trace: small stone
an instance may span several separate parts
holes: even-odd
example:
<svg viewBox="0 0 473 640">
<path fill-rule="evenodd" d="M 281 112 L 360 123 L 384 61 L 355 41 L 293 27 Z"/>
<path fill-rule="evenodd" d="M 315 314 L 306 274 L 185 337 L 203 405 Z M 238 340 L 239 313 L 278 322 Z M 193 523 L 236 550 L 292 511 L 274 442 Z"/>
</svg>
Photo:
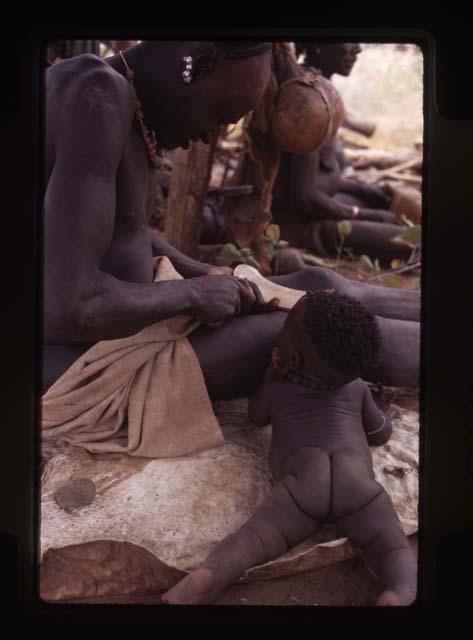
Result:
<svg viewBox="0 0 473 640">
<path fill-rule="evenodd" d="M 67 483 L 55 491 L 54 498 L 59 507 L 68 512 L 75 509 L 89 505 L 95 499 L 96 493 L 96 488 L 94 482 L 89 479 L 83 478 L 78 478 Z"/>
</svg>

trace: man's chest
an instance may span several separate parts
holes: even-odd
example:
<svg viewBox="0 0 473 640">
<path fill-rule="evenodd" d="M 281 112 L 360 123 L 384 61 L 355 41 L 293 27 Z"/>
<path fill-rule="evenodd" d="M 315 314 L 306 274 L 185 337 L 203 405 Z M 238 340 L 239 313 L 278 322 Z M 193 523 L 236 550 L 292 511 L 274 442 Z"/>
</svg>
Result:
<svg viewBox="0 0 473 640">
<path fill-rule="evenodd" d="M 116 183 L 116 216 L 115 220 L 116 234 L 130 234 L 138 232 L 147 227 L 152 208 L 156 188 L 153 170 L 148 161 L 143 142 L 139 136 L 133 131 L 128 140 L 117 172 Z"/>
</svg>

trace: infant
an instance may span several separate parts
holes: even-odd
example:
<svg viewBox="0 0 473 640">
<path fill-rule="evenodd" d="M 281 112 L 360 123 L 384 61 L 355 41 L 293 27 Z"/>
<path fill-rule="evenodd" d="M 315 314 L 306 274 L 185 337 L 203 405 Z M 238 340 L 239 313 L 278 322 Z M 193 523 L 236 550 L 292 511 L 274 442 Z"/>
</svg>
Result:
<svg viewBox="0 0 473 640">
<path fill-rule="evenodd" d="M 257 426 L 272 424 L 273 433 L 269 461 L 274 483 L 271 494 L 244 525 L 217 545 L 202 564 L 163 595 L 164 602 L 179 604 L 209 603 L 231 582 L 238 578 L 249 568 L 276 558 L 314 534 L 323 524 L 334 523 L 340 531 L 362 550 L 367 567 L 379 578 L 381 589 L 376 605 L 409 605 L 416 597 L 417 565 L 411 548 L 387 493 L 375 479 L 369 446 L 383 445 L 389 438 L 392 430 L 391 421 L 377 406 L 368 387 L 359 376 L 376 365 L 381 340 L 375 318 L 356 300 L 333 291 L 316 291 L 307 293 L 292 309 L 278 338 L 271 364 L 261 385 L 249 403 L 249 418 Z"/>
</svg>

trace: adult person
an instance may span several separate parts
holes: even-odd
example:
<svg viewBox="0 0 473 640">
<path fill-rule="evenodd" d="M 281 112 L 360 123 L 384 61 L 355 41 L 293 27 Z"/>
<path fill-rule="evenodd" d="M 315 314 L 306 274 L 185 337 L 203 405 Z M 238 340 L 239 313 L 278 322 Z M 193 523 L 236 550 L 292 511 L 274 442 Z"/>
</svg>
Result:
<svg viewBox="0 0 473 640">
<path fill-rule="evenodd" d="M 225 323 L 218 329 L 203 325 L 188 337 L 201 366 L 211 399 L 252 393 L 261 378 L 286 314 L 239 315 L 253 306 L 254 294 L 227 269 L 220 270 L 186 257 L 157 237 L 152 240 L 147 223 L 148 189 L 153 187 L 152 173 L 158 162 L 157 148 L 187 147 L 190 140 L 207 139 L 213 127 L 236 121 L 260 100 L 270 73 L 271 57 L 269 43 L 144 42 L 105 60 L 87 54 L 58 64 L 48 69 L 46 88 L 46 190 L 44 206 L 44 321 L 43 390 L 47 388 L 97 341 L 129 336 L 158 321 L 186 312 L 207 323 Z M 371 377 L 387 384 L 417 384 L 419 335 L 419 297 L 417 293 L 387 289 L 352 282 L 326 269 L 310 268 L 289 276 L 274 279 L 284 285 L 301 290 L 334 288 L 358 298 L 377 316 L 383 343 L 380 365 Z M 185 279 L 179 281 L 153 282 L 153 255 L 166 255 Z"/>
<path fill-rule="evenodd" d="M 280 225 L 283 238 L 296 246 L 305 246 L 324 256 L 336 255 L 341 239 L 336 222 L 347 219 L 352 221 L 352 232 L 344 238 L 344 247 L 349 248 L 356 254 L 367 254 L 373 258 L 378 258 L 384 266 L 389 266 L 393 258 L 408 259 L 410 254 L 409 247 L 392 243 L 391 239 L 402 231 L 397 215 L 388 210 L 391 197 L 381 188 L 342 178 L 343 153 L 335 140 L 308 154 L 299 155 L 282 153 L 280 170 L 274 187 L 272 207 L 275 221 Z M 296 52 L 306 54 L 301 66 L 314 67 L 320 69 L 325 77 L 330 78 L 335 72 L 348 77 L 361 50 L 359 43 L 329 43 L 309 42 L 296 44 Z"/>
</svg>

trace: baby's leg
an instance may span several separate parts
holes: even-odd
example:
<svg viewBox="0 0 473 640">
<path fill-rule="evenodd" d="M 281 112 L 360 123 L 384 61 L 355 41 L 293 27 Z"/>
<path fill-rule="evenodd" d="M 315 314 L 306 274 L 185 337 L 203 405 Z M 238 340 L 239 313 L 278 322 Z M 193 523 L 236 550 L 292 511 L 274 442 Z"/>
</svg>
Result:
<svg viewBox="0 0 473 640">
<path fill-rule="evenodd" d="M 341 451 L 334 454 L 332 458 L 333 487 L 332 500 L 332 512 L 337 526 L 352 542 L 363 550 L 366 564 L 380 579 L 383 591 L 377 601 L 377 605 L 407 605 L 412 603 L 416 596 L 417 574 L 417 566 L 415 558 L 389 497 L 381 485 L 375 481 L 371 471 L 367 472 L 367 461 L 347 451 Z"/>
<path fill-rule="evenodd" d="M 301 482 L 304 478 L 304 473 L 296 475 L 288 474 L 274 486 L 271 495 L 260 507 L 253 517 L 235 533 L 229 536 L 217 545 L 202 564 L 164 594 L 163 601 L 173 604 L 203 604 L 213 601 L 226 586 L 239 577 L 250 567 L 261 564 L 278 557 L 310 536 L 321 525 L 316 517 L 317 510 L 308 512 L 304 505 L 310 489 L 306 486 L 302 487 Z M 330 496 L 330 471 L 328 458 L 325 454 L 318 476 L 311 479 L 319 495 L 324 494 L 322 509 L 328 507 Z M 312 493 L 312 498 L 316 500 L 317 496 Z"/>
</svg>

